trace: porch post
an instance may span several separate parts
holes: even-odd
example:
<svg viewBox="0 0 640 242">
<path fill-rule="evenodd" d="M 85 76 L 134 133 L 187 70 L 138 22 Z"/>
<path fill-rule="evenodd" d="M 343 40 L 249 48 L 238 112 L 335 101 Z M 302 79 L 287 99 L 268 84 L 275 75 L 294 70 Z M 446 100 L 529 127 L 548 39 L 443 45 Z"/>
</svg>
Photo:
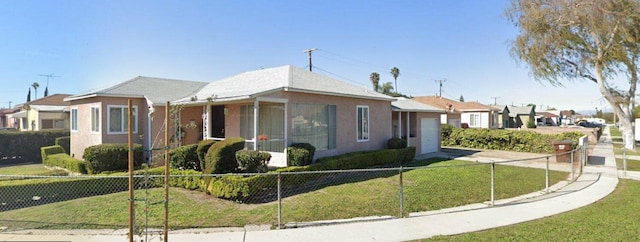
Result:
<svg viewBox="0 0 640 242">
<path fill-rule="evenodd" d="M 258 119 L 259 113 L 259 103 L 258 99 L 255 99 L 254 102 L 254 129 L 253 136 L 254 150 L 258 150 L 257 144 L 258 138 L 258 131 L 259 125 L 258 127 L 259 117 Z"/>
<path fill-rule="evenodd" d="M 398 125 L 397 134 L 397 138 L 401 138 L 402 130 L 402 113 L 400 110 L 398 113 Z"/>
<path fill-rule="evenodd" d="M 407 112 L 406 126 L 407 136 L 407 147 L 410 146 L 410 112 Z"/>
</svg>

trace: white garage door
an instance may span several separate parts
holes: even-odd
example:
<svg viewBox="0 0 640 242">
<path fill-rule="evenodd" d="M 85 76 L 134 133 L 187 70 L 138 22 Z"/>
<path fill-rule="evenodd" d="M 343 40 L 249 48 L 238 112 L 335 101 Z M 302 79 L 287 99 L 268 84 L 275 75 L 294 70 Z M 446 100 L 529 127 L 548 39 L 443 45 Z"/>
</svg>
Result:
<svg viewBox="0 0 640 242">
<path fill-rule="evenodd" d="M 423 154 L 437 152 L 438 150 L 439 133 L 438 131 L 439 121 L 435 118 L 421 118 L 421 153 Z"/>
</svg>

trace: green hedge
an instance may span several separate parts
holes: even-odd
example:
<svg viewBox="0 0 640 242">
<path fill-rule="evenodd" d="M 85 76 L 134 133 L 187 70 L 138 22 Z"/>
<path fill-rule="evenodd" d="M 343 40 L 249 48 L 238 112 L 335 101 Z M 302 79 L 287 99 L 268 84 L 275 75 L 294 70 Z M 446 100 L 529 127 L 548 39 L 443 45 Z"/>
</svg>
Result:
<svg viewBox="0 0 640 242">
<path fill-rule="evenodd" d="M 66 169 L 73 172 L 84 174 L 92 174 L 93 172 L 90 163 L 86 161 L 82 161 L 70 156 L 65 153 L 56 154 L 48 155 L 43 165 L 50 166 L 54 166 Z"/>
<path fill-rule="evenodd" d="M 40 150 L 42 161 L 44 164 L 46 160 L 48 155 L 58 154 L 65 153 L 65 151 L 61 146 L 57 145 L 51 145 L 53 146 L 49 146 L 41 147 Z"/>
<path fill-rule="evenodd" d="M 585 135 L 575 131 L 558 134 L 541 134 L 534 131 L 530 131 L 524 130 L 520 131 L 514 130 L 476 129 L 471 129 L 453 128 L 446 138 L 443 134 L 442 146 L 455 146 L 471 148 L 515 151 L 520 152 L 543 153 L 554 153 L 553 141 L 560 140 L 571 140 L 577 143 L 578 138 Z"/>
<path fill-rule="evenodd" d="M 218 141 L 214 140 L 201 140 L 197 145 L 197 150 L 196 148 L 197 156 L 197 157 L 200 163 L 200 170 L 204 171 L 205 163 L 206 163 L 205 158 L 207 152 L 212 145 Z"/>
<path fill-rule="evenodd" d="M 312 145 L 308 143 L 292 143 L 287 149 L 287 164 L 291 166 L 303 166 L 311 164 L 313 160 L 315 153 L 316 148 Z"/>
<path fill-rule="evenodd" d="M 55 139 L 55 144 L 61 146 L 69 156 L 70 154 L 70 136 L 66 136 L 64 137 L 59 137 Z"/>
<path fill-rule="evenodd" d="M 387 144 L 387 148 L 390 149 L 402 149 L 407 147 L 407 141 L 404 139 L 396 138 L 392 138 L 388 140 Z"/>
<path fill-rule="evenodd" d="M 203 170 L 205 174 L 221 174 L 233 172 L 237 169 L 237 162 L 235 156 L 236 152 L 243 149 L 245 144 L 245 140 L 240 137 L 235 137 L 233 138 L 228 138 L 224 140 L 217 142 L 210 147 L 205 157 L 205 165 Z"/>
<path fill-rule="evenodd" d="M 190 145 L 186 145 L 178 147 L 174 149 L 169 152 L 169 157 L 170 167 L 183 170 L 201 170 L 200 161 L 199 163 L 198 155 L 196 151 L 198 147 L 198 144 L 192 144 Z"/>
<path fill-rule="evenodd" d="M 84 159 L 90 163 L 94 173 L 100 173 L 106 171 L 119 171 L 128 170 L 128 144 L 118 143 L 114 143 L 110 144 L 103 144 L 87 147 L 84 152 Z M 133 144 L 134 158 L 134 166 L 139 168 L 143 161 L 143 147 L 139 144 Z"/>
<path fill-rule="evenodd" d="M 24 160 L 35 162 L 42 160 L 40 149 L 42 147 L 54 145 L 56 138 L 61 137 L 69 136 L 69 130 L 55 131 L 34 131 L 12 132 L 0 132 L 0 157 L 20 157 Z"/>
<path fill-rule="evenodd" d="M 267 168 L 267 165 L 271 158 L 271 154 L 267 152 L 263 152 L 254 150 L 240 150 L 235 153 L 236 159 L 238 163 L 238 169 L 244 172 L 266 172 Z"/>
</svg>

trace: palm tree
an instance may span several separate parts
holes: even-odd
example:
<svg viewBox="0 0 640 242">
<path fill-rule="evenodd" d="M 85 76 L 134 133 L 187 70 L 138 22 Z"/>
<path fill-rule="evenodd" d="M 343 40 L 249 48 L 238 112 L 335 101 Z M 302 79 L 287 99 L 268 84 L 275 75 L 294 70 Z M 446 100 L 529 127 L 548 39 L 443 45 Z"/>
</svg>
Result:
<svg viewBox="0 0 640 242">
<path fill-rule="evenodd" d="M 381 88 L 381 93 L 385 94 L 386 95 L 392 95 L 393 93 L 392 91 L 394 88 L 391 82 L 387 82 L 383 84 Z"/>
<path fill-rule="evenodd" d="M 40 85 L 36 82 L 35 82 L 31 85 L 34 89 L 35 95 L 35 99 L 37 99 L 37 90 L 39 86 Z"/>
<path fill-rule="evenodd" d="M 393 67 L 390 72 L 394 79 L 395 84 L 395 88 L 394 88 L 397 92 L 397 79 L 400 74 L 400 72 L 398 68 L 397 67 Z"/>
<path fill-rule="evenodd" d="M 380 76 L 377 72 L 372 72 L 370 75 L 370 79 L 372 83 L 374 91 L 378 92 L 380 88 L 379 84 Z"/>
</svg>

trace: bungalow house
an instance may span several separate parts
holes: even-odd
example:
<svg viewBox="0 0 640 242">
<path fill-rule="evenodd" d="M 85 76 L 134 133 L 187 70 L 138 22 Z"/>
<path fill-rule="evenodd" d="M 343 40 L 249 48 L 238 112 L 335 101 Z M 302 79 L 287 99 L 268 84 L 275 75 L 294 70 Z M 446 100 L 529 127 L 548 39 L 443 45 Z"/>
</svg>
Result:
<svg viewBox="0 0 640 242">
<path fill-rule="evenodd" d="M 559 124 L 559 115 L 556 114 L 551 111 L 545 111 L 543 112 L 536 112 L 536 120 L 538 124 L 542 124 L 546 126 L 558 126 Z"/>
<path fill-rule="evenodd" d="M 316 158 L 363 150 L 373 150 L 385 148 L 388 140 L 393 137 L 392 116 L 396 117 L 396 123 L 408 121 L 408 138 L 419 154 L 439 150 L 439 141 L 435 149 L 431 140 L 425 141 L 432 146 L 423 148 L 420 136 L 411 137 L 411 132 L 433 131 L 431 125 L 421 126 L 424 119 L 437 117 L 442 110 L 431 110 L 423 106 L 417 109 L 402 105 L 392 109 L 394 98 L 292 66 L 280 67 L 251 71 L 209 83 L 191 82 L 141 77 L 100 91 L 78 95 L 70 98 L 72 110 L 77 109 L 78 116 L 97 125 L 95 129 L 87 122 L 83 127 L 79 121 L 76 130 L 72 129 L 71 140 L 72 151 L 79 155 L 90 144 L 126 142 L 125 102 L 129 98 L 135 99 L 136 126 L 133 127 L 139 136 L 136 142 L 148 141 L 145 147 L 157 147 L 156 136 L 162 137 L 164 124 L 160 118 L 149 121 L 149 110 L 136 107 L 154 106 L 155 113 L 164 108 L 160 103 L 172 99 L 171 108 L 179 113 L 174 119 L 183 144 L 194 143 L 199 139 L 222 140 L 229 137 L 243 137 L 246 141 L 245 148 L 270 152 L 272 156 L 270 166 L 286 166 L 286 147 L 293 143 L 309 143 L 316 147 Z M 154 100 L 153 95 L 169 90 L 171 98 L 168 94 Z M 146 79 L 144 86 L 153 86 L 146 89 L 135 82 Z M 150 123 L 144 132 L 137 128 L 146 123 Z M 435 136 L 439 136 L 439 127 Z"/>
<path fill-rule="evenodd" d="M 17 105 L 12 108 L 8 108 L 0 109 L 0 127 L 5 128 L 7 128 L 18 129 L 20 124 L 19 122 L 19 118 L 14 117 L 13 114 L 18 113 L 20 110 L 21 105 Z"/>
<path fill-rule="evenodd" d="M 504 128 L 526 128 L 529 122 L 531 121 L 535 122 L 536 118 L 535 110 L 533 106 L 517 107 L 519 106 L 507 106 L 509 105 L 503 107 L 503 109 L 500 113 L 502 126 Z"/>
<path fill-rule="evenodd" d="M 462 123 L 466 123 L 471 128 L 489 128 L 493 129 L 498 128 L 498 115 L 499 109 L 476 102 L 460 102 L 438 96 L 424 96 L 420 97 L 415 97 L 413 100 L 445 110 L 445 113 L 441 115 L 441 124 L 449 124 L 460 128 Z"/>
<path fill-rule="evenodd" d="M 55 94 L 25 103 L 20 106 L 20 111 L 19 111 L 6 116 L 10 123 L 13 119 L 13 127 L 21 131 L 56 130 L 69 129 L 69 102 L 64 101 L 63 99 L 70 96 L 65 94 Z"/>
<path fill-rule="evenodd" d="M 202 82 L 186 81 L 139 76 L 130 80 L 97 90 L 83 93 L 65 98 L 70 104 L 71 121 L 70 130 L 70 155 L 83 159 L 84 149 L 90 146 L 106 143 L 128 143 L 128 99 L 132 100 L 134 142 L 141 144 L 147 151 L 151 147 L 163 146 L 164 130 L 164 111 L 167 102 L 187 96 L 208 83 Z M 199 134 L 190 129 L 185 129 L 191 133 L 185 133 L 180 137 L 191 143 L 197 142 Z M 181 110 L 181 112 L 192 117 L 199 117 L 200 110 Z M 153 119 L 156 114 L 161 118 Z M 184 121 L 191 123 L 192 119 Z"/>
</svg>

